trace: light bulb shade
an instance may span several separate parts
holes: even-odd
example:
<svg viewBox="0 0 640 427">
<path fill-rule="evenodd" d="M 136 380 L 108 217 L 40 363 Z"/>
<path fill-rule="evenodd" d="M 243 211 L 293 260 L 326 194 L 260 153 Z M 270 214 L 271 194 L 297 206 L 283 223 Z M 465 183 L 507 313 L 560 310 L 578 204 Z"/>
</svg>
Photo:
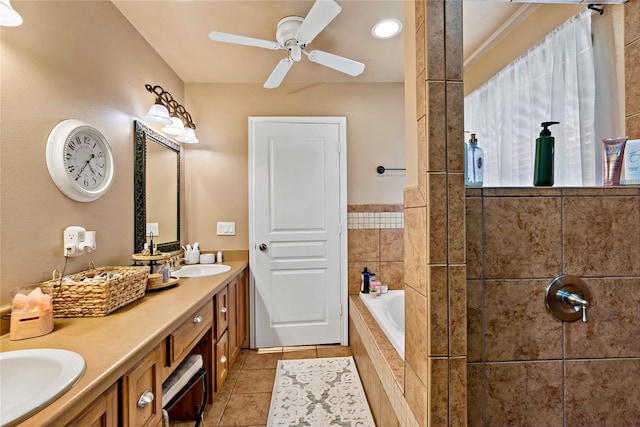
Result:
<svg viewBox="0 0 640 427">
<path fill-rule="evenodd" d="M 10 0 L 0 0 L 0 26 L 8 26 L 13 27 L 21 25 L 23 22 L 23 20 L 19 13 L 13 9 L 10 3 Z"/>
<path fill-rule="evenodd" d="M 196 137 L 194 129 L 188 127 L 186 128 L 185 128 L 183 133 L 179 135 L 176 139 L 178 142 L 187 143 L 198 143 L 199 141 Z"/>
<path fill-rule="evenodd" d="M 169 112 L 167 108 L 161 104 L 154 104 L 149 110 L 149 111 L 145 117 L 145 120 L 151 123 L 154 123 L 168 125 L 172 124 L 172 121 L 169 115 Z"/>
<path fill-rule="evenodd" d="M 171 121 L 172 123 L 167 125 L 162 128 L 162 131 L 168 134 L 173 135 L 179 135 L 183 133 L 185 129 L 183 123 L 181 119 L 176 117 L 171 117 Z"/>
</svg>

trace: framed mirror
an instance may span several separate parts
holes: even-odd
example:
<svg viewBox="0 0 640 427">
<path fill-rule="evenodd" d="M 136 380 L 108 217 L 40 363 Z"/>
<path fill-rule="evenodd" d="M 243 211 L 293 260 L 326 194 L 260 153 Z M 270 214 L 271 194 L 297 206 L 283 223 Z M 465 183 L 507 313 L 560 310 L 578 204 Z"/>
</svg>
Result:
<svg viewBox="0 0 640 427">
<path fill-rule="evenodd" d="M 138 121 L 134 121 L 135 129 L 134 188 L 134 253 L 140 253 L 144 247 L 144 243 L 149 241 L 148 224 L 154 231 L 153 240 L 160 252 L 170 252 L 180 249 L 180 145 L 150 128 Z"/>
</svg>

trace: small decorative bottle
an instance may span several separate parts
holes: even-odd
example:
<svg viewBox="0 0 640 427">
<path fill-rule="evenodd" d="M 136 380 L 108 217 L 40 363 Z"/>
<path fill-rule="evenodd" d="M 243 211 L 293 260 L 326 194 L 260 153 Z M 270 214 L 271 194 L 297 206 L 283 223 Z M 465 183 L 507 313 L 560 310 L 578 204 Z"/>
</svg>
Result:
<svg viewBox="0 0 640 427">
<path fill-rule="evenodd" d="M 465 182 L 466 186 L 482 187 L 483 181 L 484 151 L 479 147 L 475 134 L 471 134 L 466 154 L 465 175 Z"/>
</svg>

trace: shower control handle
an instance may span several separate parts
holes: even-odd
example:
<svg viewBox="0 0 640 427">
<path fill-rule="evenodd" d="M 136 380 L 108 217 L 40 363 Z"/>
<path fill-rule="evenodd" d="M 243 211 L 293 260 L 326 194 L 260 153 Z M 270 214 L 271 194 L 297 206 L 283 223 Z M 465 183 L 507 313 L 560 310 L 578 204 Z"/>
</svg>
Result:
<svg viewBox="0 0 640 427">
<path fill-rule="evenodd" d="M 562 275 L 553 279 L 546 288 L 545 301 L 548 310 L 553 316 L 562 321 L 575 321 L 581 318 L 582 322 L 586 323 L 588 320 L 586 311 L 590 304 L 590 294 L 585 282 L 580 277 L 569 275 Z"/>
<path fill-rule="evenodd" d="M 566 304 L 572 305 L 576 307 L 580 307 L 582 312 L 582 321 L 587 324 L 587 317 L 586 310 L 589 305 L 588 301 L 584 300 L 581 296 L 567 291 L 563 289 L 559 289 L 556 294 L 556 297 Z"/>
</svg>

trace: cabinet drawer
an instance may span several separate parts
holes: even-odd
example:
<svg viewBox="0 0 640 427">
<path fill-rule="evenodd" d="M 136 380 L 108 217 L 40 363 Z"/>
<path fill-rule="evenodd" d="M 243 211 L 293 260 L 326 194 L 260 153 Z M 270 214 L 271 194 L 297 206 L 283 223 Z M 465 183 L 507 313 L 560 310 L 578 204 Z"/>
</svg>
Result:
<svg viewBox="0 0 640 427">
<path fill-rule="evenodd" d="M 77 418 L 68 425 L 70 427 L 114 427 L 118 426 L 118 393 L 116 383 L 106 391 L 85 409 L 82 412 Z"/>
<path fill-rule="evenodd" d="M 169 362 L 172 368 L 184 359 L 184 358 L 197 342 L 212 325 L 213 319 L 213 311 L 211 302 L 208 301 L 188 315 L 190 316 L 169 336 Z"/>
<path fill-rule="evenodd" d="M 215 327 L 216 333 L 215 335 L 216 339 L 219 339 L 228 327 L 229 317 L 229 308 L 228 291 L 226 286 L 224 289 L 220 291 L 215 295 L 216 317 L 216 323 Z"/>
<path fill-rule="evenodd" d="M 162 418 L 161 413 L 162 409 L 161 405 L 162 387 L 160 376 L 160 346 L 159 346 L 143 359 L 126 374 L 121 378 L 122 390 L 121 396 L 122 400 L 122 425 L 126 426 L 147 427 L 160 425 Z"/>
<path fill-rule="evenodd" d="M 229 364 L 228 341 L 228 334 L 226 331 L 218 340 L 215 347 L 216 374 L 215 391 L 218 392 L 221 390 L 223 384 L 227 377 L 229 373 Z"/>
</svg>

